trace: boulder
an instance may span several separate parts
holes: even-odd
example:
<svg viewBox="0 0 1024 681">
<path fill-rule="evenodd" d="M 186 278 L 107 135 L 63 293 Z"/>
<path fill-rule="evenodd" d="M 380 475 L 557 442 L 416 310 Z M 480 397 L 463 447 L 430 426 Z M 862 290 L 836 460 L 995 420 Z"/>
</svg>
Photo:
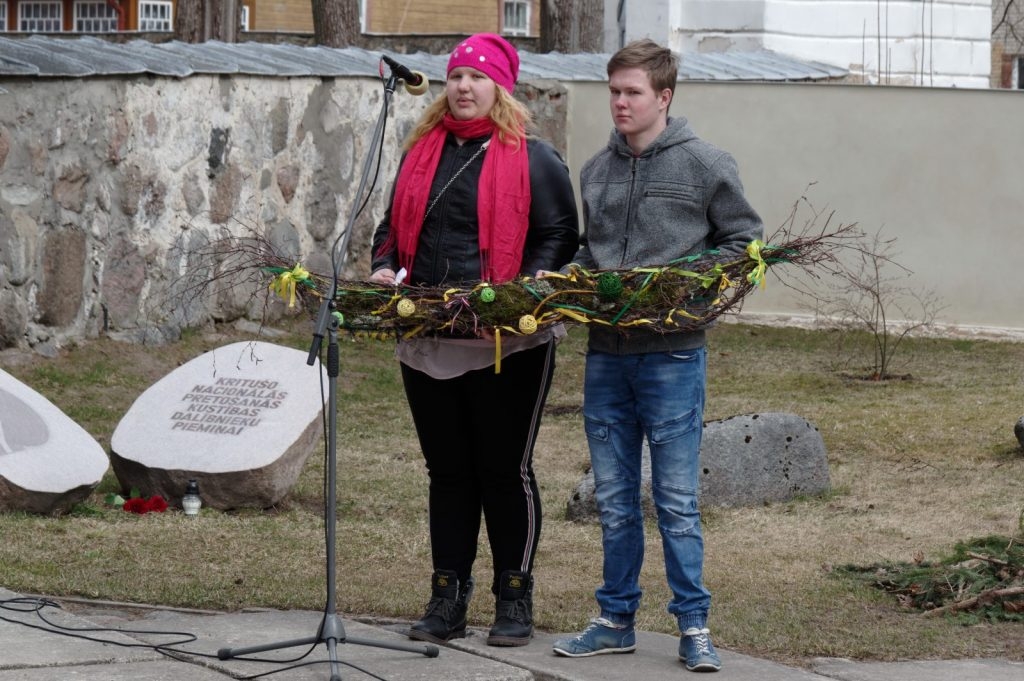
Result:
<svg viewBox="0 0 1024 681">
<path fill-rule="evenodd" d="M 829 490 L 830 484 L 826 449 L 817 428 L 799 416 L 783 413 L 762 413 L 737 416 L 704 424 L 700 456 L 699 498 L 701 506 L 748 506 L 788 500 L 796 496 L 820 494 Z M 588 470 L 567 505 L 567 516 L 573 520 L 592 520 L 597 518 L 592 469 Z M 645 440 L 642 456 L 642 505 L 646 516 L 654 518 L 651 484 L 650 454 Z"/>
<path fill-rule="evenodd" d="M 190 478 L 198 482 L 203 505 L 219 509 L 266 508 L 278 503 L 291 489 L 323 432 L 321 380 L 326 388 L 327 374 L 321 366 L 308 367 L 305 352 L 279 345 L 255 341 L 230 344 L 201 355 L 171 372 L 140 395 L 119 423 L 111 439 L 111 464 L 124 490 L 135 488 L 144 496 L 159 494 L 178 506 Z"/>
<path fill-rule="evenodd" d="M 109 466 L 109 460 L 101 445 L 87 432 L 42 395 L 4 371 L 0 369 L 0 511 L 22 511 L 44 514 L 60 514 L 90 494 L 101 481 Z"/>
</svg>

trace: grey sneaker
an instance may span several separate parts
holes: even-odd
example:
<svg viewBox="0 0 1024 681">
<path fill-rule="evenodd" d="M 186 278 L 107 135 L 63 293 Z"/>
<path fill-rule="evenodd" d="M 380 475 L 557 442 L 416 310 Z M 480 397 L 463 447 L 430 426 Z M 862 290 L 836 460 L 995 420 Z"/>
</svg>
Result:
<svg viewBox="0 0 1024 681">
<path fill-rule="evenodd" d="M 636 637 L 633 625 L 618 627 L 608 620 L 600 617 L 593 619 L 585 630 L 576 636 L 557 640 L 553 645 L 554 654 L 570 657 L 583 657 L 601 654 L 620 653 L 632 653 L 636 648 Z"/>
<path fill-rule="evenodd" d="M 679 646 L 679 658 L 684 661 L 687 670 L 698 672 L 715 672 L 721 669 L 722 663 L 714 648 L 709 635 L 709 628 L 699 629 L 692 627 L 683 632 Z"/>
</svg>

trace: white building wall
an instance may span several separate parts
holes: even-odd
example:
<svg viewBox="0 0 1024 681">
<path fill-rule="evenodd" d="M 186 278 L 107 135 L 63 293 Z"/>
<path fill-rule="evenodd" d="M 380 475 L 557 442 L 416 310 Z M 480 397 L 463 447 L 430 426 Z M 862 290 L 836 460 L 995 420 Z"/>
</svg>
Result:
<svg viewBox="0 0 1024 681">
<path fill-rule="evenodd" d="M 604 50 L 610 53 L 615 51 L 627 42 L 644 38 L 650 38 L 660 44 L 668 45 L 671 27 L 678 25 L 678 9 L 672 8 L 679 3 L 670 0 L 604 0 Z"/>
<path fill-rule="evenodd" d="M 991 68 L 991 0 L 606 0 L 606 50 L 613 51 L 627 41 L 647 36 L 680 52 L 716 52 L 767 49 L 806 60 L 825 62 L 850 69 L 852 76 L 870 83 L 988 88 Z"/>
</svg>

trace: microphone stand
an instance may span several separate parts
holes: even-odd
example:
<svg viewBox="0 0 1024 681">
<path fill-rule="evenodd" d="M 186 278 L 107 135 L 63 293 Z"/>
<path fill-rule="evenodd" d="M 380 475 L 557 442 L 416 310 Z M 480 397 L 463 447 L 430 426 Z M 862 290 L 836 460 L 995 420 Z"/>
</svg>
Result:
<svg viewBox="0 0 1024 681">
<path fill-rule="evenodd" d="M 328 431 L 327 442 L 328 458 L 327 487 L 325 500 L 327 595 L 324 617 L 315 636 L 241 648 L 221 648 L 216 655 L 221 661 L 243 655 L 305 645 L 326 644 L 331 668 L 330 681 L 341 681 L 336 645 L 347 643 L 418 653 L 433 658 L 439 656 L 439 647 L 428 644 L 408 644 L 377 641 L 347 636 L 342 622 L 336 611 L 336 484 L 337 472 L 336 457 L 337 435 L 337 379 L 339 375 L 338 316 L 334 311 L 338 285 L 342 267 L 347 257 L 347 247 L 372 164 L 374 151 L 380 144 L 390 100 L 394 93 L 398 79 L 393 72 L 386 81 L 383 101 L 346 228 L 332 255 L 333 273 L 330 289 L 323 298 L 314 327 L 313 338 L 306 363 L 312 367 L 319 355 L 323 338 L 328 338 L 327 362 L 328 386 Z"/>
</svg>

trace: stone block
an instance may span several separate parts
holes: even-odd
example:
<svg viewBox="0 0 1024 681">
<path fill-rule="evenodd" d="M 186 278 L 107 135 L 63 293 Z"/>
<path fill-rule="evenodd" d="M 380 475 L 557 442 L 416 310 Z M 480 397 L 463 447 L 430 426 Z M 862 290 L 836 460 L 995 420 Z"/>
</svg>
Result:
<svg viewBox="0 0 1024 681">
<path fill-rule="evenodd" d="M 101 288 L 104 303 L 107 308 L 110 323 L 116 328 L 125 328 L 137 324 L 139 315 L 139 302 L 146 282 L 147 264 L 138 247 L 125 236 L 114 237 L 105 256 L 104 275 Z"/>
<path fill-rule="evenodd" d="M 290 491 L 322 432 L 321 380 L 326 385 L 326 372 L 320 367 L 307 366 L 305 352 L 269 343 L 255 341 L 234 343 L 206 353 L 182 365 L 146 390 L 120 421 L 111 439 L 111 463 L 123 489 L 138 488 L 143 495 L 159 494 L 178 504 L 188 479 L 198 480 L 204 505 L 219 509 L 271 507 Z"/>
<path fill-rule="evenodd" d="M 736 416 L 707 424 L 701 450 L 701 494 L 708 504 L 723 506 L 744 506 L 783 501 L 799 496 L 820 494 L 830 489 L 827 453 L 822 437 L 815 426 L 800 416 L 784 413 L 761 413 Z"/>
<path fill-rule="evenodd" d="M 21 511 L 45 514 L 56 514 L 64 512 L 89 495 L 101 481 L 109 465 L 107 454 L 94 438 L 42 395 L 4 371 L 0 369 L 0 511 Z"/>
<path fill-rule="evenodd" d="M 8 281 L 12 286 L 19 287 L 27 283 L 35 272 L 37 247 L 39 234 L 39 225 L 21 208 L 13 208 L 9 219 L 6 214 L 0 213 L 0 268 L 4 269 Z"/>
<path fill-rule="evenodd" d="M 11 136 L 6 127 L 0 125 L 0 169 L 2 169 L 5 163 L 11 147 Z"/>
<path fill-rule="evenodd" d="M 0 349 L 18 347 L 26 335 L 29 318 L 28 303 L 14 291 L 0 289 Z"/>
<path fill-rule="evenodd" d="M 88 256 L 86 249 L 87 234 L 81 229 L 63 229 L 47 235 L 43 252 L 43 281 L 38 300 L 41 322 L 50 326 L 61 327 L 70 325 L 74 322 L 80 310 L 84 296 L 84 284 L 86 263 Z"/>
</svg>

